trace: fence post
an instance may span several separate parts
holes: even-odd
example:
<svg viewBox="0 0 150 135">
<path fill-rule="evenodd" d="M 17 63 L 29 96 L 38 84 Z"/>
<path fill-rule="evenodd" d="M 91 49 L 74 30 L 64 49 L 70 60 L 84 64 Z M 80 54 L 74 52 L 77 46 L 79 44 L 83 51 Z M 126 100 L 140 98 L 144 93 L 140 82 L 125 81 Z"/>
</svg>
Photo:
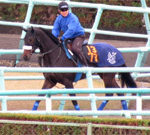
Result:
<svg viewBox="0 0 150 135">
<path fill-rule="evenodd" d="M 92 91 L 93 87 L 93 84 L 92 73 L 90 69 L 89 69 L 86 74 L 86 76 L 88 83 L 88 89 L 89 87 Z M 92 97 L 91 102 L 91 109 L 94 111 L 98 110 L 97 109 L 96 105 L 95 94 L 90 94 L 90 97 Z M 92 116 L 95 117 L 97 116 Z"/>
<path fill-rule="evenodd" d="M 146 60 L 148 55 L 148 53 L 146 50 L 145 52 L 139 53 L 138 52 L 138 57 L 137 57 L 135 66 L 137 67 L 144 66 Z M 144 21 L 146 29 L 148 35 L 150 35 L 150 27 L 149 14 L 147 13 L 143 13 L 144 17 Z M 147 8 L 147 5 L 145 0 L 140 0 L 141 2 L 141 4 L 143 8 Z M 150 47 L 150 39 L 149 37 L 146 45 L 146 47 Z"/>
<path fill-rule="evenodd" d="M 88 123 L 87 128 L 87 135 L 92 135 L 92 123 Z"/>
<path fill-rule="evenodd" d="M 103 9 L 100 7 L 99 6 L 97 13 L 94 23 L 92 29 L 92 33 L 91 31 L 88 43 L 92 43 L 95 37 L 95 31 L 93 30 L 97 30 L 100 19 L 103 12 Z"/>
<path fill-rule="evenodd" d="M 48 112 L 52 110 L 52 104 L 51 95 L 47 94 L 46 97 L 46 111 Z"/>
<path fill-rule="evenodd" d="M 4 75 L 4 70 L 2 70 L 4 69 L 0 70 L 0 90 L 5 90 L 5 86 Z M 3 96 L 2 101 L 2 111 L 7 111 L 7 102 L 6 97 L 8 96 Z"/>
<path fill-rule="evenodd" d="M 136 111 L 141 112 L 142 110 L 142 101 L 141 94 L 139 93 L 137 94 L 136 105 Z M 137 119 L 142 119 L 142 118 L 141 114 L 140 116 L 136 116 Z"/>
<path fill-rule="evenodd" d="M 26 28 L 29 26 L 32 13 L 34 5 L 32 0 L 29 0 L 28 8 L 27 11 L 25 20 L 24 25 L 23 27 Z M 22 49 L 22 47 L 24 43 L 24 38 L 26 34 L 26 32 L 22 31 L 22 32 L 19 44 L 19 49 Z M 19 61 L 19 58 L 22 56 L 19 54 L 18 53 L 16 60 L 17 58 L 16 63 L 16 65 Z"/>
<path fill-rule="evenodd" d="M 66 102 L 65 100 L 62 100 L 60 101 L 59 110 L 64 110 L 64 106 Z M 69 96 L 66 94 L 62 94 L 62 96 Z"/>
</svg>

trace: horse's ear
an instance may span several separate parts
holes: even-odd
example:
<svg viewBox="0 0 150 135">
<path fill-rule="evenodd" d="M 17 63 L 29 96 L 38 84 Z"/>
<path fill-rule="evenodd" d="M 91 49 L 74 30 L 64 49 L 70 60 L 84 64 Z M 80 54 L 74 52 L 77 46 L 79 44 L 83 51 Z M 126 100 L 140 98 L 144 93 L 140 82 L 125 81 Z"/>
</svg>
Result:
<svg viewBox="0 0 150 135">
<path fill-rule="evenodd" d="M 31 33 L 34 33 L 34 30 L 32 26 L 31 29 Z"/>
</svg>

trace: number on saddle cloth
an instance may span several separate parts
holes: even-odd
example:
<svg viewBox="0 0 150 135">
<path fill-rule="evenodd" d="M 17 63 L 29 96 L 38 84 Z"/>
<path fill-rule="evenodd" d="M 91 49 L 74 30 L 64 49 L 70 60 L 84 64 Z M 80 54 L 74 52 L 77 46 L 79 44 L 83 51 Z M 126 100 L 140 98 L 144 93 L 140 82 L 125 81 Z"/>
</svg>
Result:
<svg viewBox="0 0 150 135">
<path fill-rule="evenodd" d="M 84 44 L 82 48 L 83 48 L 83 52 L 89 62 L 90 63 L 91 63 L 95 64 L 99 62 L 99 57 L 97 48 L 93 45 Z"/>
</svg>

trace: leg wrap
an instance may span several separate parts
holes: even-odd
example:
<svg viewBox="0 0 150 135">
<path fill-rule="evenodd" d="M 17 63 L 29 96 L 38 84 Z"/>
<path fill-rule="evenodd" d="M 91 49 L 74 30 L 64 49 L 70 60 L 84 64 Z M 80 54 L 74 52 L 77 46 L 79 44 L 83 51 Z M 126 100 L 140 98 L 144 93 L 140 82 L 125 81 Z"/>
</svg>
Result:
<svg viewBox="0 0 150 135">
<path fill-rule="evenodd" d="M 121 100 L 121 102 L 123 110 L 128 110 L 128 108 L 126 100 Z"/>
<path fill-rule="evenodd" d="M 39 105 L 40 101 L 35 101 L 34 106 L 33 105 L 32 111 L 33 111 L 37 110 Z"/>
<path fill-rule="evenodd" d="M 106 105 L 108 102 L 108 100 L 104 100 L 99 107 L 98 110 L 103 110 Z"/>
<path fill-rule="evenodd" d="M 79 105 L 75 105 L 74 107 L 76 110 L 80 110 L 80 109 Z"/>
</svg>

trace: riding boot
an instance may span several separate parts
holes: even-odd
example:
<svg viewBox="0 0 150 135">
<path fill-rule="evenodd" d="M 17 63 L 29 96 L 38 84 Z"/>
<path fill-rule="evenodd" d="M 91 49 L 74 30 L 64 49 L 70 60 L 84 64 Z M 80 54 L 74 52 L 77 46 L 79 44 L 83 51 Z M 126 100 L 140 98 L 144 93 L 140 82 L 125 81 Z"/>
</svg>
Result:
<svg viewBox="0 0 150 135">
<path fill-rule="evenodd" d="M 88 65 L 88 63 L 83 53 L 79 53 L 81 54 L 78 54 L 78 56 L 81 61 L 83 65 L 87 67 Z"/>
</svg>

